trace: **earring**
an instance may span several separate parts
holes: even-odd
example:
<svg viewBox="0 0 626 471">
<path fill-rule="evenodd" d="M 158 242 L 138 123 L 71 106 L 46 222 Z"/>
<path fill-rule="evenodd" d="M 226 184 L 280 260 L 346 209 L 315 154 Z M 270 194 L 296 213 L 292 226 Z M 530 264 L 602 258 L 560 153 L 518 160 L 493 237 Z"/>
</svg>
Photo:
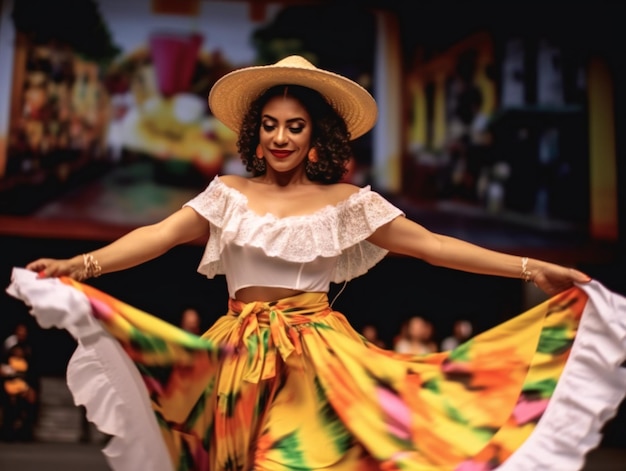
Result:
<svg viewBox="0 0 626 471">
<path fill-rule="evenodd" d="M 305 166 L 305 171 L 309 179 L 315 179 L 321 172 L 319 161 L 319 156 L 316 147 L 311 147 L 307 155 L 307 160 Z"/>
<path fill-rule="evenodd" d="M 257 174 L 263 174 L 266 170 L 266 162 L 264 158 L 262 146 L 259 143 L 256 148 L 255 154 L 256 158 L 253 158 L 251 164 L 253 168 Z"/>
</svg>

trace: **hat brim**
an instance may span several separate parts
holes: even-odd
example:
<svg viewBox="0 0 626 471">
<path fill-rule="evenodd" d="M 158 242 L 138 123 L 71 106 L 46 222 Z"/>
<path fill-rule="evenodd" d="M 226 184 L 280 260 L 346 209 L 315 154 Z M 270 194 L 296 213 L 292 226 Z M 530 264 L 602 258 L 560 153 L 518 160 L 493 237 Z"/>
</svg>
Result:
<svg viewBox="0 0 626 471">
<path fill-rule="evenodd" d="M 356 139 L 372 129 L 377 119 L 377 105 L 370 93 L 355 82 L 340 75 L 320 69 L 275 65 L 256 66 L 235 70 L 220 78 L 211 89 L 208 99 L 209 106 L 213 115 L 234 132 L 238 132 L 244 116 L 248 111 L 250 104 L 264 92 L 273 86 L 282 84 L 301 85 L 317 91 L 322 94 L 339 115 L 345 120 L 351 139 Z"/>
</svg>

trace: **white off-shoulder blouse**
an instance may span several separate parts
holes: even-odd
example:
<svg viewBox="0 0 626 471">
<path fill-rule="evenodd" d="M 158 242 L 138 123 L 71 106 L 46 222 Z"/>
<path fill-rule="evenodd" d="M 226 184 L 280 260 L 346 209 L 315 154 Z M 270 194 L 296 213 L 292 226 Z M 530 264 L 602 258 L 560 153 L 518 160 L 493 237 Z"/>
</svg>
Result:
<svg viewBox="0 0 626 471">
<path fill-rule="evenodd" d="M 185 204 L 203 216 L 210 223 L 210 236 L 197 271 L 211 278 L 224 273 L 226 278 L 229 294 L 232 298 L 239 289 L 251 286 L 281 287 L 305 291 L 327 292 L 331 282 L 338 283 L 350 280 L 365 273 L 387 255 L 387 251 L 365 240 L 376 230 L 404 213 L 368 186 L 360 189 L 345 200 L 334 206 L 330 205 L 308 215 L 279 218 L 271 214 L 260 215 L 249 209 L 247 197 L 237 190 L 227 185 L 217 175 L 205 190 Z"/>
</svg>

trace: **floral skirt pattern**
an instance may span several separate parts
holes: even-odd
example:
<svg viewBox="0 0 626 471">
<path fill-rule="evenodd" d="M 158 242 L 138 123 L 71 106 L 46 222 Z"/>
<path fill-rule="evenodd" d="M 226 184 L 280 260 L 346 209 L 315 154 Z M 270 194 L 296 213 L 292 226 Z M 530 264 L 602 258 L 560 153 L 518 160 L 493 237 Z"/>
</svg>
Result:
<svg viewBox="0 0 626 471">
<path fill-rule="evenodd" d="M 475 471 L 497 469 L 580 469 L 586 452 L 598 443 L 600 428 L 615 412 L 626 390 L 626 378 L 620 365 L 626 355 L 626 301 L 612 292 L 608 309 L 617 312 L 613 320 L 602 320 L 602 308 L 590 308 L 590 297 L 603 297 L 576 286 L 489 330 L 479 334 L 450 352 L 421 355 L 398 354 L 370 344 L 350 326 L 344 315 L 331 309 L 325 293 L 307 293 L 273 302 L 242 303 L 230 299 L 228 312 L 199 338 L 89 286 L 64 277 L 56 281 L 87 298 L 92 315 L 107 336 L 113 336 L 139 372 L 171 463 L 170 469 L 211 471 L 252 470 L 364 470 Z M 559 419 L 564 422 L 561 433 L 583 431 L 578 441 L 558 445 L 559 433 L 552 428 L 539 432 L 554 442 L 553 453 L 562 457 L 547 459 L 548 467 L 530 465 L 546 444 L 533 445 L 533 437 L 542 421 L 550 422 L 545 427 L 558 427 Z M 592 309 L 589 331 L 598 331 L 603 324 L 611 324 L 600 336 L 616 331 L 613 344 L 579 346 L 582 366 L 569 365 L 583 317 Z M 602 405 L 571 404 L 572 396 L 588 402 L 576 381 L 591 388 L 589 394 Z M 524 447 L 525 462 L 516 468 L 514 454 Z M 616 349 L 610 358 L 594 351 L 588 359 L 589 350 Z M 578 411 L 568 417 L 566 409 L 588 408 L 588 417 Z M 29 304 L 37 303 L 38 296 L 22 295 Z M 126 469 L 121 460 L 115 469 Z M 552 408 L 552 418 L 543 417 Z"/>
</svg>

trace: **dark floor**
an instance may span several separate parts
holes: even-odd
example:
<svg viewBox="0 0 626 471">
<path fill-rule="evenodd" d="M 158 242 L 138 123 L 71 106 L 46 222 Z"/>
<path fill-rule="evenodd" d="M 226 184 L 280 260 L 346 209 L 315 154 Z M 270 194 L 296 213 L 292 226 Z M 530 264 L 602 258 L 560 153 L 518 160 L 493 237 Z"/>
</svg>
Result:
<svg viewBox="0 0 626 471">
<path fill-rule="evenodd" d="M 0 470 L 5 471 L 56 471 L 60 470 L 67 471 L 105 471 L 110 469 L 100 449 L 100 445 L 73 443 L 46 443 L 36 442 L 34 443 L 0 443 Z"/>
</svg>

